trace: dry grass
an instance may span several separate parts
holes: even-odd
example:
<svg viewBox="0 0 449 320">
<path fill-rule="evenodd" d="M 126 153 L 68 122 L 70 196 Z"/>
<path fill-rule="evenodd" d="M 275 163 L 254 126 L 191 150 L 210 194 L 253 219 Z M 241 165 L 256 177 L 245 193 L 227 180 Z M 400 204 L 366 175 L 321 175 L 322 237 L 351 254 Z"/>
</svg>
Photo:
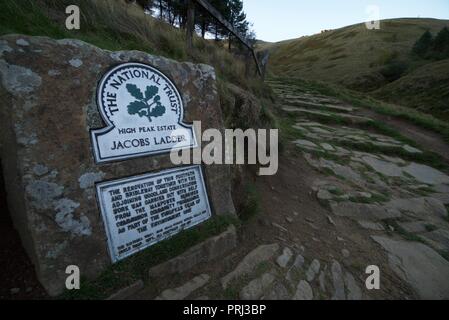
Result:
<svg viewBox="0 0 449 320">
<path fill-rule="evenodd" d="M 374 96 L 386 101 L 394 103 L 399 103 L 433 115 L 449 122 L 449 59 L 444 60 L 427 64 L 408 74 L 396 81 L 383 87 L 374 93 Z"/>
<path fill-rule="evenodd" d="M 47 36 L 55 38 L 76 38 L 93 44 L 101 48 L 111 50 L 137 50 L 167 57 L 181 61 L 189 61 L 211 65 L 216 69 L 218 77 L 224 81 L 228 81 L 248 90 L 264 91 L 265 85 L 255 75 L 255 66 L 252 73 L 256 81 L 247 81 L 245 74 L 245 64 L 239 56 L 229 52 L 225 49 L 222 43 L 195 37 L 193 52 L 187 52 L 184 31 L 145 14 L 141 8 L 134 4 L 127 4 L 123 1 L 113 0 L 23 0 L 19 1 L 3 0 L 0 3 L 0 34 L 17 33 Z M 69 31 L 65 29 L 65 7 L 71 4 L 79 5 L 81 12 L 81 29 L 77 31 Z"/>
<path fill-rule="evenodd" d="M 429 28 L 431 32 L 436 33 L 445 25 L 449 25 L 449 21 L 445 20 L 425 19 L 398 19 L 381 21 L 381 30 L 367 30 L 364 24 L 359 24 L 303 38 L 271 44 L 264 44 L 263 48 L 270 48 L 272 55 L 270 59 L 270 72 L 275 75 L 282 76 L 297 76 L 312 80 L 325 81 L 341 84 L 347 87 L 362 90 L 364 86 L 360 87 L 360 77 L 367 76 L 380 71 L 384 65 L 394 57 L 398 58 L 406 63 L 412 69 L 419 67 L 423 62 L 414 60 L 410 53 L 413 44 L 423 33 L 425 28 Z M 329 60 L 338 60 L 338 65 L 333 68 L 331 74 L 328 70 Z M 319 57 L 311 69 L 308 60 L 312 56 Z M 379 82 L 378 87 L 385 83 Z"/>
<path fill-rule="evenodd" d="M 272 54 L 269 67 L 269 73 L 275 76 L 299 77 L 307 80 L 328 82 L 350 89 L 370 94 L 374 97 L 399 105 L 410 107 L 422 112 L 432 114 L 438 119 L 449 120 L 449 60 L 433 62 L 420 59 L 411 53 L 411 49 L 418 38 L 428 29 L 435 35 L 444 26 L 449 24 L 449 20 L 423 19 L 397 19 L 381 21 L 381 30 L 367 30 L 364 24 L 354 25 L 312 36 L 273 44 L 264 44 L 264 48 L 270 48 Z M 407 111 L 397 110 L 401 114 Z"/>
</svg>

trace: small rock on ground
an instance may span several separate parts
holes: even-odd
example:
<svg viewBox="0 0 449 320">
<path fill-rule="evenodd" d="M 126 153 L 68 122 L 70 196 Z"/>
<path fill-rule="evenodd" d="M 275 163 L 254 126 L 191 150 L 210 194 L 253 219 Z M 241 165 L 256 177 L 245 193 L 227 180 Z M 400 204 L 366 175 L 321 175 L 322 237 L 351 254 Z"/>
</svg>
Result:
<svg viewBox="0 0 449 320">
<path fill-rule="evenodd" d="M 307 281 L 301 280 L 298 285 L 297 288 L 295 295 L 293 296 L 293 300 L 313 300 L 313 291 L 310 285 Z"/>
<path fill-rule="evenodd" d="M 287 289 L 283 284 L 278 282 L 278 283 L 275 284 L 273 288 L 264 298 L 264 300 L 287 300 L 291 297 Z"/>
<path fill-rule="evenodd" d="M 340 263 L 334 260 L 332 263 L 331 270 L 334 289 L 334 293 L 332 297 L 333 300 L 344 300 L 346 299 L 343 275 L 342 267 L 341 267 Z"/>
<path fill-rule="evenodd" d="M 319 273 L 320 267 L 320 262 L 316 259 L 314 259 L 310 265 L 306 273 L 306 280 L 310 282 L 314 280 L 316 275 Z"/>
<path fill-rule="evenodd" d="M 240 299 L 245 300 L 257 300 L 261 298 L 266 290 L 272 285 L 276 278 L 272 273 L 266 273 L 259 278 L 253 280 L 246 286 L 241 290 L 240 295 Z"/>
<path fill-rule="evenodd" d="M 262 245 L 258 247 L 249 253 L 237 266 L 234 270 L 222 278 L 221 281 L 223 288 L 226 289 L 231 281 L 237 278 L 245 275 L 251 272 L 262 262 L 269 260 L 278 252 L 279 248 L 279 244 L 275 244 L 267 245 Z"/>
<path fill-rule="evenodd" d="M 287 266 L 291 259 L 293 255 L 293 252 L 288 248 L 284 248 L 282 255 L 281 255 L 277 258 L 276 262 L 281 268 L 285 268 Z"/>
<path fill-rule="evenodd" d="M 345 272 L 345 279 L 344 277 L 346 287 L 347 289 L 347 299 L 350 300 L 362 300 L 362 292 L 355 279 L 349 272 Z"/>
</svg>

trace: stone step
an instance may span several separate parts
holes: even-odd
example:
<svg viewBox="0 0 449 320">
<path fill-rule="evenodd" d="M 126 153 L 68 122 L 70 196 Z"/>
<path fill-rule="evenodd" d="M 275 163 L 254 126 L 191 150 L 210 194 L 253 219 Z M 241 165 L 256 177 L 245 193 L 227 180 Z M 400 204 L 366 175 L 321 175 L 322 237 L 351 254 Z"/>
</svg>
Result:
<svg viewBox="0 0 449 320">
<path fill-rule="evenodd" d="M 196 277 L 191 280 L 183 285 L 177 288 L 172 289 L 168 289 L 162 292 L 160 296 L 159 296 L 154 300 L 183 300 L 195 291 L 207 284 L 210 280 L 210 276 L 206 274 L 201 275 Z"/>
<path fill-rule="evenodd" d="M 225 276 L 221 280 L 222 288 L 226 289 L 232 281 L 253 272 L 256 267 L 261 263 L 268 260 L 272 259 L 279 249 L 279 244 L 272 244 L 270 245 L 262 245 L 258 247 L 249 253 L 237 266 L 234 270 Z"/>
<path fill-rule="evenodd" d="M 149 270 L 149 277 L 154 278 L 186 272 L 199 264 L 205 264 L 219 257 L 221 257 L 231 252 L 237 247 L 237 235 L 235 226 L 231 225 L 226 231 L 219 235 L 211 238 L 191 248 L 184 253 L 168 261 L 154 267 Z"/>
<path fill-rule="evenodd" d="M 303 107 L 313 109 L 318 109 L 331 110 L 331 111 L 347 113 L 354 112 L 356 109 L 352 107 L 339 105 L 331 104 L 325 104 L 320 102 L 314 101 L 310 101 L 294 99 L 295 100 L 286 100 L 286 101 L 289 105 Z"/>
<path fill-rule="evenodd" d="M 336 104 L 340 105 L 342 102 L 337 99 L 335 99 L 327 97 L 311 95 L 294 93 L 289 93 L 287 94 L 282 94 L 281 96 L 284 100 L 289 101 L 297 101 L 300 103 L 315 103 L 332 104 Z"/>
<path fill-rule="evenodd" d="M 443 258 L 435 251 L 422 243 L 405 241 L 400 241 L 385 237 L 374 236 L 371 238 L 388 252 L 389 257 L 388 261 L 393 271 L 413 288 L 421 299 L 440 300 L 445 300 L 449 299 L 449 262 Z"/>
<path fill-rule="evenodd" d="M 330 119 L 338 117 L 346 119 L 353 124 L 363 124 L 373 120 L 372 119 L 367 117 L 359 116 L 344 114 L 338 114 L 327 112 L 296 107 L 290 106 L 284 106 L 282 109 L 287 112 L 296 113 L 301 113 L 306 115 L 317 116 L 321 116 L 326 117 Z"/>
</svg>

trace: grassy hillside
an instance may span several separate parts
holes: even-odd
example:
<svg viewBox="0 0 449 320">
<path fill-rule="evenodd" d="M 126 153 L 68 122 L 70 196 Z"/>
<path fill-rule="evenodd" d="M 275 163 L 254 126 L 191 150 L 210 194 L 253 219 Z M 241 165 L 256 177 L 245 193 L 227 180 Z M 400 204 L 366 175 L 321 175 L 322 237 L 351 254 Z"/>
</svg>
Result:
<svg viewBox="0 0 449 320">
<path fill-rule="evenodd" d="M 58 39 L 65 38 L 76 38 L 93 44 L 101 48 L 111 50 L 138 50 L 175 59 L 181 61 L 190 61 L 198 63 L 204 63 L 214 66 L 220 80 L 230 82 L 262 96 L 269 91 L 259 78 L 246 79 L 245 74 L 245 63 L 223 48 L 223 44 L 195 37 L 193 52 L 187 53 L 185 39 L 185 32 L 144 14 L 143 10 L 135 4 L 127 4 L 121 0 L 22 0 L 18 1 L 10 0 L 1 0 L 0 5 L 0 35 L 13 33 L 46 36 Z M 65 8 L 71 4 L 77 4 L 81 10 L 81 29 L 68 31 L 65 27 Z"/>
<path fill-rule="evenodd" d="M 271 54 L 269 68 L 270 73 L 277 76 L 299 77 L 310 80 L 330 82 L 351 89 L 372 94 L 376 97 L 391 102 L 419 109 L 449 120 L 448 108 L 449 64 L 447 60 L 436 62 L 422 59 L 411 53 L 413 46 L 419 37 L 428 29 L 434 36 L 445 26 L 449 26 L 449 20 L 406 18 L 381 21 L 381 30 L 367 30 L 364 24 L 358 24 L 308 37 L 304 37 L 272 44 L 263 43 L 263 48 L 270 48 Z"/>
<path fill-rule="evenodd" d="M 430 113 L 442 119 L 449 120 L 449 59 L 439 61 L 427 64 L 419 68 L 374 92 L 373 95 L 378 98 L 395 103 L 400 103 L 404 105 L 412 107 L 421 111 Z"/>
<path fill-rule="evenodd" d="M 326 81 L 341 84 L 349 88 L 364 91 L 374 90 L 388 83 L 381 72 L 387 65 L 393 62 L 404 63 L 408 69 L 415 69 L 425 62 L 413 58 L 410 52 L 415 41 L 428 29 L 435 35 L 443 26 L 449 25 L 449 20 L 423 19 L 396 19 L 381 21 L 381 30 L 368 30 L 363 23 L 303 38 L 276 43 L 271 46 L 272 55 L 270 62 L 270 71 L 277 75 L 300 76 L 308 79 Z"/>
</svg>

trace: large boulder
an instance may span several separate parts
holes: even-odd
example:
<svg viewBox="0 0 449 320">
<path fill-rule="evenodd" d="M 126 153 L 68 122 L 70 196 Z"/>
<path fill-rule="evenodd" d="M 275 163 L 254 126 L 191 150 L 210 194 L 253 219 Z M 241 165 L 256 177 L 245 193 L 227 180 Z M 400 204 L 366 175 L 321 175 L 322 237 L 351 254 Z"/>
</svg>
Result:
<svg viewBox="0 0 449 320">
<path fill-rule="evenodd" d="M 90 134 L 90 130 L 106 127 L 96 105 L 97 85 L 104 74 L 115 65 L 126 62 L 137 62 L 152 66 L 167 76 L 178 88 L 184 103 L 184 122 L 189 123 L 201 119 L 203 129 L 212 128 L 223 130 L 223 123 L 213 67 L 200 64 L 182 63 L 136 51 L 110 52 L 78 40 L 55 40 L 44 37 L 33 37 L 18 35 L 8 35 L 0 38 L 0 137 L 1 157 L 10 213 L 24 245 L 35 266 L 38 277 L 51 296 L 61 293 L 65 284 L 67 265 L 78 265 L 82 276 L 93 278 L 111 264 L 104 224 L 96 198 L 95 183 L 171 168 L 173 165 L 168 154 L 129 159 L 125 161 L 97 164 L 94 159 Z M 204 167 L 204 176 L 211 206 L 217 215 L 236 214 L 231 195 L 229 167 L 212 165 Z"/>
</svg>

